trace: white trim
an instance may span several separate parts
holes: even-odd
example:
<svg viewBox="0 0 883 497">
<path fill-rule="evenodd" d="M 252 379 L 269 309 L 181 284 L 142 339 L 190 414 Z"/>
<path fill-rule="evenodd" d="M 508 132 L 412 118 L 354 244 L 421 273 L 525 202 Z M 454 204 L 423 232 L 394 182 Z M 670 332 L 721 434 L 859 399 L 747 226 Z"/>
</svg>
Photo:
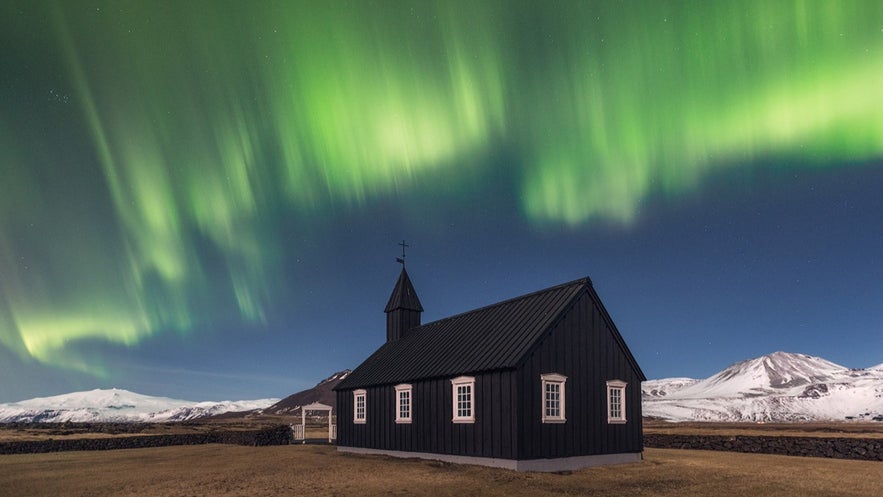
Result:
<svg viewBox="0 0 883 497">
<path fill-rule="evenodd" d="M 354 424 L 365 424 L 367 417 L 367 391 L 363 389 L 353 391 L 354 400 L 353 403 L 353 420 Z M 359 417 L 359 401 L 360 397 L 362 402 L 361 417 Z"/>
<path fill-rule="evenodd" d="M 621 380 L 611 380 L 606 382 L 607 388 L 607 404 L 608 424 L 624 424 L 627 422 L 626 415 L 626 396 L 625 394 L 627 383 Z M 619 414 L 617 417 L 613 411 L 612 396 L 612 391 L 618 391 L 619 401 Z"/>
<path fill-rule="evenodd" d="M 395 387 L 395 403 L 394 407 L 395 411 L 395 422 L 398 424 L 412 424 L 413 408 L 413 389 L 411 384 L 401 384 L 396 386 Z M 403 394 L 407 394 L 407 416 L 401 416 L 402 412 L 402 400 Z"/>
<path fill-rule="evenodd" d="M 566 422 L 566 413 L 565 406 L 566 398 L 565 389 L 567 377 L 556 373 L 549 373 L 547 374 L 541 374 L 541 415 L 542 423 L 557 424 L 561 424 Z M 546 393 L 547 385 L 558 385 L 558 416 L 548 415 Z"/>
<path fill-rule="evenodd" d="M 476 398 L 475 389 L 475 377 L 460 376 L 451 380 L 452 386 L 452 423 L 475 423 Z M 459 398 L 460 393 L 469 396 L 463 399 L 469 403 L 463 408 L 460 407 Z M 462 387 L 465 391 L 459 391 Z M 464 415 L 462 411 L 469 413 Z"/>
<path fill-rule="evenodd" d="M 381 455 L 402 458 L 416 458 L 428 460 L 435 460 L 459 464 L 467 464 L 521 471 L 553 472 L 564 471 L 573 471 L 588 467 L 641 462 L 643 458 L 643 452 L 632 452 L 566 457 L 560 458 L 521 460 L 485 457 L 467 456 L 421 452 L 401 451 L 338 446 L 337 450 L 340 452 L 367 455 Z"/>
<path fill-rule="evenodd" d="M 331 406 L 317 402 L 302 406 L 302 409 L 308 411 L 326 411 L 330 412 L 334 409 Z"/>
</svg>

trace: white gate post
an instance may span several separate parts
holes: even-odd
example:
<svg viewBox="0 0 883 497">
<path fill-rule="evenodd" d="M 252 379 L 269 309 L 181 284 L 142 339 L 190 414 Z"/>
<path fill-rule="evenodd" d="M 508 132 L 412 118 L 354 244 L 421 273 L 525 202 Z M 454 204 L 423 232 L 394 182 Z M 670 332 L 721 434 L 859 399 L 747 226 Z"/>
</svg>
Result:
<svg viewBox="0 0 883 497">
<path fill-rule="evenodd" d="M 306 433 L 305 416 L 306 409 L 303 406 L 301 407 L 302 411 L 302 423 L 303 437 L 302 444 L 305 444 L 306 437 Z"/>
</svg>

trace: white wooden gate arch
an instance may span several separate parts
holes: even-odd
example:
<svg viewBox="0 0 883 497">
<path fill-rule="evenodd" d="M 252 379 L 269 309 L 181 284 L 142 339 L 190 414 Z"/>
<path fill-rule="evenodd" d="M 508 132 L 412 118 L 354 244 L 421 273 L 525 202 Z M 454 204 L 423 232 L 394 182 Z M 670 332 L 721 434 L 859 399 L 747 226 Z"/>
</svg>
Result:
<svg viewBox="0 0 883 497">
<path fill-rule="evenodd" d="M 300 425 L 293 425 L 294 435 L 295 441 L 300 441 L 305 444 L 306 436 L 305 424 L 307 411 L 323 411 L 327 412 L 328 420 L 328 442 L 331 443 L 336 439 L 336 424 L 333 424 L 332 419 L 332 414 L 333 408 L 328 405 L 316 402 L 309 404 L 301 407 L 302 421 Z"/>
</svg>

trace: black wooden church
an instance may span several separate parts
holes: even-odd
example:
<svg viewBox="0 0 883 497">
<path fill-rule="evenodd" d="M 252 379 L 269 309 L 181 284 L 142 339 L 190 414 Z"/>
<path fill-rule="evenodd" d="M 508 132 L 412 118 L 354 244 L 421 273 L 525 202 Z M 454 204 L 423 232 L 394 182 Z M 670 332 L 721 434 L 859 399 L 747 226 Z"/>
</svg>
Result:
<svg viewBox="0 0 883 497">
<path fill-rule="evenodd" d="M 423 308 L 404 266 L 385 309 L 387 317 L 387 341 L 335 388 L 338 408 L 338 446 L 341 451 L 434 459 L 531 471 L 560 471 L 595 465 L 637 461 L 642 459 L 641 382 L 646 379 L 587 277 L 426 324 L 420 324 Z"/>
</svg>

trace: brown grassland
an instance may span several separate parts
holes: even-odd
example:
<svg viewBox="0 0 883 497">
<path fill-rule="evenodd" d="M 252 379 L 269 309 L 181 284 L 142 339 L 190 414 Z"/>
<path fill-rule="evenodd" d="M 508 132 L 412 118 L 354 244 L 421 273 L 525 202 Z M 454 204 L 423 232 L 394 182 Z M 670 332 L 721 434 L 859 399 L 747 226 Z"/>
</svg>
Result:
<svg viewBox="0 0 883 497">
<path fill-rule="evenodd" d="M 507 470 L 416 460 L 339 454 L 332 446 L 304 445 L 261 447 L 202 445 L 126 450 L 0 456 L 0 494 L 14 496 L 169 496 L 334 495 L 495 496 L 591 495 L 596 496 L 827 496 L 869 497 L 883 495 L 883 463 L 874 462 L 683 450 L 646 449 L 644 462 L 595 468 L 564 474 L 518 473 Z"/>
</svg>

